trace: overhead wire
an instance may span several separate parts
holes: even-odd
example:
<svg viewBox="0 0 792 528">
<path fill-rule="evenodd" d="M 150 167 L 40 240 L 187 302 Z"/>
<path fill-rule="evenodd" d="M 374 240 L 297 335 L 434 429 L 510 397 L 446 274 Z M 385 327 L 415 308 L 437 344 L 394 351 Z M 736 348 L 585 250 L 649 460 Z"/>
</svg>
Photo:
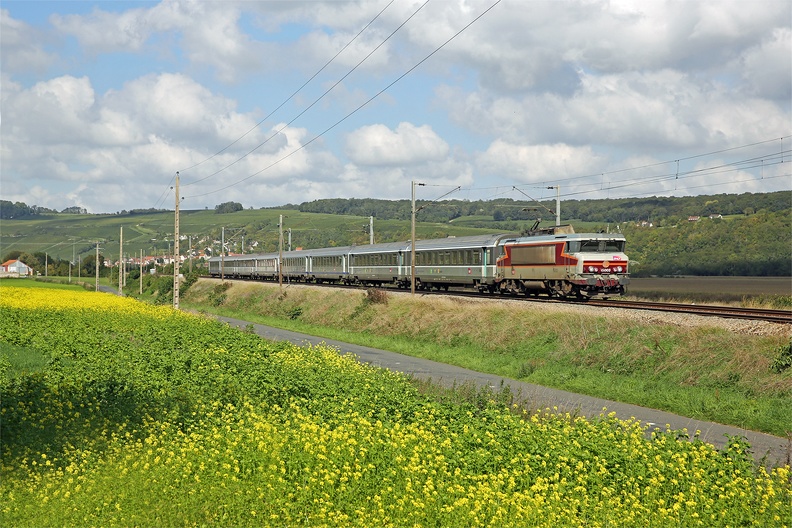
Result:
<svg viewBox="0 0 792 528">
<path fill-rule="evenodd" d="M 395 0 L 391 0 L 348 42 L 331 58 L 307 80 L 288 97 L 282 101 L 279 105 L 262 119 L 254 126 L 228 145 L 207 158 L 186 168 L 182 169 L 176 172 L 182 172 L 190 170 L 199 166 L 216 157 L 241 140 L 261 125 L 301 91 L 323 71 L 342 53 L 370 27 Z M 174 174 L 165 189 L 153 208 L 158 208 L 165 200 L 171 191 L 175 178 Z M 181 183 L 182 186 L 187 186 L 209 178 L 218 173 L 216 172 L 196 181 Z M 277 131 L 274 135 L 269 138 L 263 143 L 255 148 L 259 148 L 268 141 L 277 135 Z M 243 158 L 251 153 L 249 152 Z"/>
<path fill-rule="evenodd" d="M 311 144 L 319 139 L 352 116 L 389 89 L 433 56 L 501 2 L 503 0 L 496 0 L 493 4 L 418 62 L 403 73 L 390 83 L 360 105 L 330 126 L 323 131 L 292 151 L 284 155 L 258 171 L 230 184 L 208 192 L 188 196 L 187 198 L 191 198 L 207 196 L 228 189 L 246 181 L 277 165 L 299 152 L 303 150 Z"/>
<path fill-rule="evenodd" d="M 241 161 L 279 135 L 285 129 L 301 117 L 318 103 L 350 75 L 360 67 L 364 62 L 387 42 L 420 11 L 428 4 L 430 0 L 426 0 L 415 11 L 354 66 L 323 93 L 304 109 L 288 122 L 283 125 L 279 128 L 271 135 L 255 147 L 229 164 L 200 179 L 183 184 L 186 186 L 195 184 L 206 180 L 220 173 Z M 370 26 L 376 18 L 366 26 Z M 338 56 L 342 52 L 338 52 L 334 58 Z M 313 80 L 319 72 L 312 77 Z M 284 105 L 285 101 L 278 108 Z"/>
<path fill-rule="evenodd" d="M 260 126 L 273 115 L 289 101 L 291 100 L 323 71 L 342 53 L 370 27 L 395 0 L 392 0 L 384 7 L 348 42 L 318 70 L 290 95 L 285 99 L 273 110 L 242 135 L 238 138 L 214 154 L 205 159 L 179 171 L 182 172 L 190 170 L 201 165 L 222 153 L 245 137 Z"/>
<path fill-rule="evenodd" d="M 783 150 L 775 152 L 753 156 L 742 160 L 720 163 L 716 165 L 680 172 L 678 168 L 671 172 L 618 181 L 619 185 L 608 184 L 607 189 L 611 189 L 656 183 L 668 180 L 675 180 L 696 175 L 716 174 L 738 170 L 746 170 L 759 167 L 765 167 L 785 163 L 792 150 Z M 579 183 L 575 187 L 593 187 L 600 186 L 600 190 L 607 190 L 604 181 L 605 176 L 646 169 L 683 161 L 710 156 L 769 143 L 785 139 L 790 136 L 772 139 L 691 156 L 633 167 L 620 169 L 575 177 L 542 181 L 541 185 L 550 184 L 567 183 L 602 176 L 602 182 Z M 566 192 L 562 196 L 572 196 L 594 192 L 581 190 L 576 192 Z M 538 183 L 518 185 L 516 187 L 534 186 Z M 723 171 L 719 170 L 724 168 L 728 170 Z"/>
</svg>

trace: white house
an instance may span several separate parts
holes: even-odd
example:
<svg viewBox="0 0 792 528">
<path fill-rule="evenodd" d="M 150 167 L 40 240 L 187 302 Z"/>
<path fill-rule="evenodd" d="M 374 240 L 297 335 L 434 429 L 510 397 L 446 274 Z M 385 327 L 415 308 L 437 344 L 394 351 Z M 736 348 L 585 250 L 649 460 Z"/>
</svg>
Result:
<svg viewBox="0 0 792 528">
<path fill-rule="evenodd" d="M 33 275 L 33 269 L 20 260 L 8 260 L 2 264 L 1 269 L 2 273 L 8 275 L 15 275 L 20 277 Z"/>
</svg>

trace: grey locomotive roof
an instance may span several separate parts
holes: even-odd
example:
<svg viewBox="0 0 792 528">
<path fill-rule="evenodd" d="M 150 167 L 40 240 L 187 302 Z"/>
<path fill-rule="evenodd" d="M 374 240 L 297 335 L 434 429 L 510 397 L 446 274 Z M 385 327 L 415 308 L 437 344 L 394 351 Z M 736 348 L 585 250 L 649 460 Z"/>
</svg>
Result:
<svg viewBox="0 0 792 528">
<path fill-rule="evenodd" d="M 506 240 L 515 241 L 520 243 L 537 242 L 543 242 L 561 240 L 626 240 L 624 235 L 620 233 L 573 233 L 571 234 L 548 235 L 532 236 L 507 238 Z"/>
</svg>

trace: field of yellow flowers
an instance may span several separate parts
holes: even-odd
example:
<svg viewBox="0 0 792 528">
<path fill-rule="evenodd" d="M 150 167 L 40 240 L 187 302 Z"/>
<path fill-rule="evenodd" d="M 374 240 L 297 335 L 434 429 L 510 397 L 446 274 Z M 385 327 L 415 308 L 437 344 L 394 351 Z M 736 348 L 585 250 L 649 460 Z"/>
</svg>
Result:
<svg viewBox="0 0 792 528">
<path fill-rule="evenodd" d="M 792 483 L 788 466 L 768 470 L 754 465 L 736 438 L 722 453 L 701 442 L 678 441 L 673 431 L 648 437 L 640 424 L 604 416 L 594 421 L 546 412 L 528 413 L 496 403 L 445 404 L 422 395 L 404 376 L 366 366 L 327 347 L 304 347 L 266 342 L 253 335 L 204 318 L 109 295 L 78 291 L 1 287 L 0 296 L 0 349 L 39 358 L 41 367 L 24 369 L 6 357 L 0 364 L 0 449 L 0 526 L 348 526 L 792 526 Z"/>
</svg>

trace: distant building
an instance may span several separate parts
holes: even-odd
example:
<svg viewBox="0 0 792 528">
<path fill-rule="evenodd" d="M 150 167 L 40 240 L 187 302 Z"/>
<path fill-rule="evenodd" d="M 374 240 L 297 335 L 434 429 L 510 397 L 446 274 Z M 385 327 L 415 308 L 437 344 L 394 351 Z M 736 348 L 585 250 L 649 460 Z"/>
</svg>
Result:
<svg viewBox="0 0 792 528">
<path fill-rule="evenodd" d="M 699 221 L 701 217 L 699 216 L 689 216 L 688 219 L 689 222 L 695 222 Z"/>
<path fill-rule="evenodd" d="M 4 275 L 11 276 L 17 276 L 21 277 L 33 275 L 33 269 L 26 265 L 23 261 L 13 259 L 5 262 L 1 265 L 1 270 Z"/>
</svg>

